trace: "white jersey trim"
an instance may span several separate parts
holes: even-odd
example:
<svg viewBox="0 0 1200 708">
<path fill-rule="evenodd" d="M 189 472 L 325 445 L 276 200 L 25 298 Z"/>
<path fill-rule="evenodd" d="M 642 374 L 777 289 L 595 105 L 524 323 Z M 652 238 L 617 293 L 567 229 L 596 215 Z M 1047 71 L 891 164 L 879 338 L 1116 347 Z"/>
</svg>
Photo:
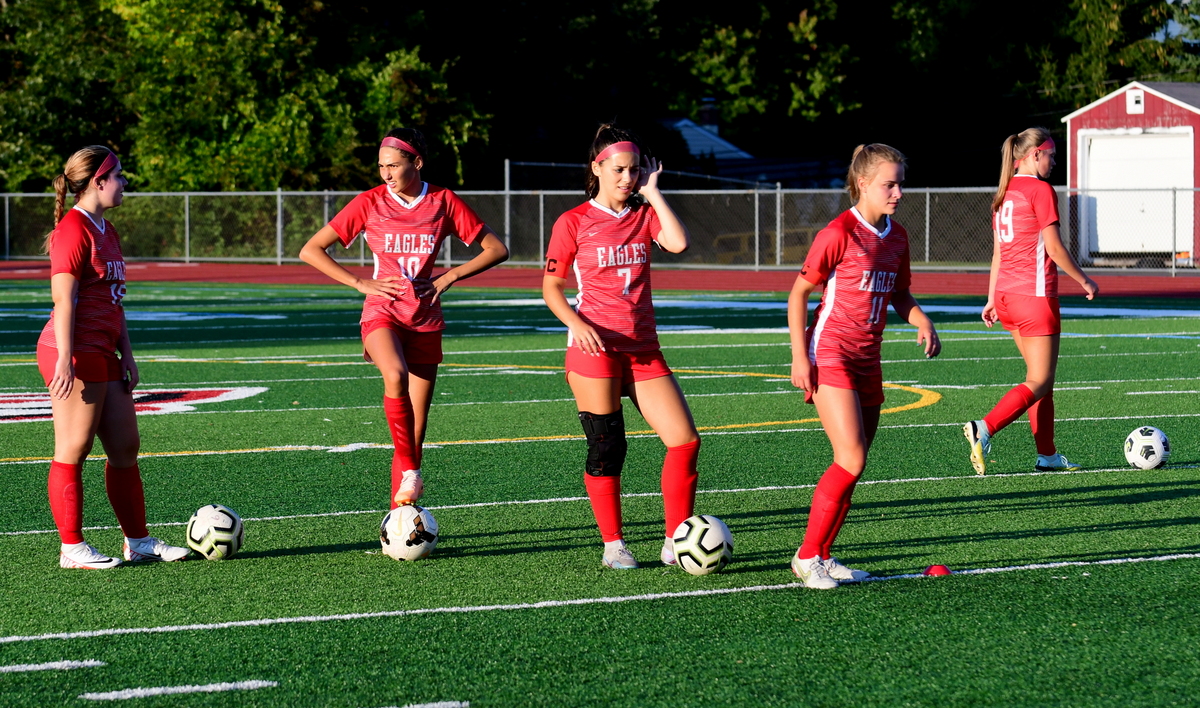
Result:
<svg viewBox="0 0 1200 708">
<path fill-rule="evenodd" d="M 373 259 L 374 267 L 372 279 L 378 279 L 379 275 L 379 259 L 377 254 L 372 250 L 372 255 Z"/>
<path fill-rule="evenodd" d="M 99 223 L 97 223 L 90 213 L 84 209 L 78 206 L 73 206 L 72 209 L 77 210 L 83 214 L 103 235 L 106 230 L 106 223 L 102 217 Z"/>
<path fill-rule="evenodd" d="M 619 213 L 599 203 L 594 199 L 590 199 L 588 204 L 618 219 L 622 218 L 632 211 L 628 205 Z"/>
<path fill-rule="evenodd" d="M 578 314 L 582 306 L 584 298 L 584 289 L 582 275 L 578 263 L 577 257 L 573 262 L 572 266 L 577 282 L 577 290 L 575 310 Z M 567 348 L 569 349 L 573 344 L 573 335 L 568 327 Z"/>
<path fill-rule="evenodd" d="M 863 217 L 856 207 L 852 206 L 850 210 L 862 225 L 881 239 L 886 238 L 890 233 L 892 229 L 892 222 L 889 216 L 885 214 L 886 226 L 882 232 L 877 229 Z"/>
<path fill-rule="evenodd" d="M 393 198 L 393 200 L 405 209 L 414 209 L 424 198 L 428 191 L 428 183 L 422 182 L 422 190 L 418 196 L 410 202 L 406 202 L 389 189 L 385 189 L 388 195 Z"/>
<path fill-rule="evenodd" d="M 836 276 L 837 268 L 835 267 L 828 276 L 826 283 L 821 311 L 809 342 L 808 353 L 811 364 L 815 366 L 817 362 L 816 354 L 820 338 L 827 321 L 833 311 L 836 297 Z"/>
</svg>

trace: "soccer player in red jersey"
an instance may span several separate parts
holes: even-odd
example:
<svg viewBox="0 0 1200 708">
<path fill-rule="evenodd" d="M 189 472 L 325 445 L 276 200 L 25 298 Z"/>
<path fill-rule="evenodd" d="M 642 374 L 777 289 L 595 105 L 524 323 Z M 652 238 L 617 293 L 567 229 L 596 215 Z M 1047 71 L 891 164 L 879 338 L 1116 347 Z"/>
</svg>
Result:
<svg viewBox="0 0 1200 708">
<path fill-rule="evenodd" d="M 891 219 L 901 198 L 905 172 L 905 158 L 898 150 L 882 144 L 871 144 L 855 148 L 846 184 L 855 205 L 817 234 L 789 297 L 788 318 L 792 350 L 791 383 L 806 392 L 805 402 L 814 403 L 833 450 L 834 460 L 816 485 L 803 542 L 791 563 L 792 571 L 811 589 L 837 588 L 839 581 L 858 581 L 870 576 L 867 572 L 846 567 L 831 555 L 831 547 L 850 509 L 852 492 L 863 473 L 884 400 L 880 350 L 889 302 L 901 319 L 916 327 L 918 344 L 923 344 L 926 357 L 938 356 L 941 346 L 935 328 L 910 292 L 909 244 L 905 229 Z M 811 326 L 806 330 L 808 297 L 822 282 L 825 288 Z"/>
<path fill-rule="evenodd" d="M 439 297 L 457 281 L 478 274 L 508 258 L 506 244 L 451 190 L 428 184 L 419 176 L 428 150 L 420 130 L 401 128 L 390 131 L 379 146 L 378 165 L 383 184 L 357 196 L 305 244 L 299 257 L 333 279 L 366 295 L 360 323 L 365 358 L 377 366 L 384 380 L 384 409 L 394 447 L 391 475 L 391 507 L 417 502 L 424 488 L 420 469 L 423 443 L 438 367 L 442 360 L 442 332 L 445 328 Z M 325 252 L 336 242 L 347 248 L 362 234 L 376 264 L 371 279 L 357 278 Z M 479 243 L 483 251 L 469 261 L 433 277 L 432 271 L 443 240 L 454 236 L 467 245 Z"/>
<path fill-rule="evenodd" d="M 118 234 L 104 215 L 107 210 L 121 205 L 126 181 L 117 155 L 104 146 L 88 146 L 73 154 L 53 183 L 56 194 L 54 230 L 47 236 L 44 249 L 50 255 L 53 311 L 37 342 L 37 365 L 51 395 L 55 450 L 48 477 L 49 504 L 61 539 L 60 566 L 64 568 L 108 569 L 120 565 L 121 559 L 102 555 L 82 537 L 82 468 L 97 435 L 106 453 L 105 482 L 107 494 L 125 538 L 122 555 L 128 561 L 178 561 L 190 554 L 187 548 L 171 546 L 148 534 L 143 487 L 137 460 L 140 442 L 132 392 L 139 380 L 121 303 L 125 294 L 125 267 Z M 66 191 L 75 194 L 75 207 L 65 211 Z"/>
<path fill-rule="evenodd" d="M 554 225 L 543 278 L 543 296 L 550 310 L 567 326 L 566 377 L 574 395 L 588 446 L 584 482 L 604 544 L 603 565 L 617 570 L 639 567 L 623 540 L 619 483 L 627 448 L 621 396 L 628 396 L 667 448 L 661 479 L 665 512 L 665 539 L 660 558 L 665 565 L 676 564 L 671 533 L 693 513 L 700 439 L 684 396 L 660 350 L 651 300 L 650 243 L 675 254 L 689 248 L 689 233 L 658 190 L 661 164 L 643 156 L 635 135 L 607 124 L 600 127 L 591 146 L 587 202 L 563 214 Z M 573 271 L 578 287 L 574 309 L 565 296 L 566 278 Z"/>
<path fill-rule="evenodd" d="M 970 460 L 978 475 L 984 475 L 992 437 L 1027 411 L 1037 450 L 1036 471 L 1082 469 L 1057 451 L 1054 441 L 1054 413 L 1053 390 L 1061 333 L 1058 293 L 1058 267 L 1082 287 L 1090 301 L 1099 292 L 1096 283 L 1084 273 L 1061 241 L 1057 195 L 1046 180 L 1055 165 L 1055 143 L 1045 128 L 1032 128 L 1006 138 L 1002 150 L 1001 179 L 993 203 L 994 246 L 988 300 L 982 312 L 983 322 L 990 328 L 998 321 L 1010 332 L 1027 366 L 1026 380 L 1006 393 L 985 418 L 966 423 L 963 431 L 970 445 Z"/>
</svg>

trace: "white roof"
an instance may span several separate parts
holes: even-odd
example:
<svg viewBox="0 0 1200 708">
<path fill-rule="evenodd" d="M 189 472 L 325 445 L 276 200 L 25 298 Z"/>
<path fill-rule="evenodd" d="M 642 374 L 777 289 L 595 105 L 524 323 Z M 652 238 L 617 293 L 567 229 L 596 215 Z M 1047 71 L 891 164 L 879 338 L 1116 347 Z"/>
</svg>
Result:
<svg viewBox="0 0 1200 708">
<path fill-rule="evenodd" d="M 1144 82 L 1135 81 L 1118 89 L 1095 101 L 1082 107 L 1062 118 L 1061 122 L 1066 122 L 1116 97 L 1131 88 L 1141 89 L 1161 99 L 1195 113 L 1200 114 L 1200 83 Z"/>
<path fill-rule="evenodd" d="M 687 144 L 689 152 L 694 156 L 699 157 L 710 154 L 717 160 L 740 159 L 753 159 L 753 156 L 712 132 L 688 119 L 682 119 L 669 126 L 679 132 Z"/>
</svg>

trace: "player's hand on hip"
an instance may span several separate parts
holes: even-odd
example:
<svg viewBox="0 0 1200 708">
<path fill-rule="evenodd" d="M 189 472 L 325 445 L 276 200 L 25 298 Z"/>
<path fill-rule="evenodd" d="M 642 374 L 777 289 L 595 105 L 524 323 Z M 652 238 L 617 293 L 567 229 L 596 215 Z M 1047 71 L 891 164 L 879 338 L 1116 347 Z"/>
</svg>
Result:
<svg viewBox="0 0 1200 708">
<path fill-rule="evenodd" d="M 995 304 L 990 299 L 985 305 L 982 311 L 981 316 L 982 320 L 987 327 L 991 328 L 998 320 Z"/>
<path fill-rule="evenodd" d="M 390 276 L 380 279 L 361 279 L 356 282 L 355 287 L 359 292 L 369 296 L 373 295 L 380 296 L 393 300 L 406 291 L 405 287 L 402 283 L 407 281 L 395 276 Z"/>
<path fill-rule="evenodd" d="M 806 356 L 793 359 L 791 370 L 791 381 L 794 387 L 799 388 L 806 392 L 811 392 L 815 393 L 816 386 L 812 376 L 812 367 L 811 363 Z"/>
<path fill-rule="evenodd" d="M 1086 298 L 1091 301 L 1095 296 L 1099 294 L 1099 286 L 1089 277 L 1085 276 L 1085 280 L 1082 286 L 1086 294 Z"/>
<path fill-rule="evenodd" d="M 427 278 L 415 279 L 412 281 L 415 293 L 420 300 L 424 300 L 430 297 L 430 304 L 436 303 L 439 299 L 441 294 L 450 288 L 455 279 L 447 272 L 435 279 Z"/>
<path fill-rule="evenodd" d="M 605 350 L 602 340 L 596 332 L 591 326 L 584 325 L 570 328 L 571 335 L 575 343 L 584 353 L 595 356 L 598 356 L 600 352 Z"/>
<path fill-rule="evenodd" d="M 940 340 L 933 325 L 918 327 L 917 338 L 917 342 L 920 346 L 923 342 L 926 358 L 937 357 L 941 350 Z"/>
<path fill-rule="evenodd" d="M 68 398 L 73 388 L 74 376 L 74 368 L 70 359 L 64 360 L 59 360 L 56 364 L 53 376 L 47 387 L 52 397 L 60 400 L 64 400 Z"/>
</svg>

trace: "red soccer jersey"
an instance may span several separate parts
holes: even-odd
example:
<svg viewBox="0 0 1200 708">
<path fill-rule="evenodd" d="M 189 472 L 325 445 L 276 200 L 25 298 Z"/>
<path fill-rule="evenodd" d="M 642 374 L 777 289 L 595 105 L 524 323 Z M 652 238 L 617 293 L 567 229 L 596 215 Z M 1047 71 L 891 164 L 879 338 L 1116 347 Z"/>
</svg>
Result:
<svg viewBox="0 0 1200 708">
<path fill-rule="evenodd" d="M 337 233 L 343 246 L 348 247 L 361 234 L 365 234 L 367 246 L 374 256 L 374 279 L 393 276 L 410 280 L 430 277 L 442 240 L 453 235 L 468 246 L 481 236 L 486 226 L 469 206 L 450 190 L 423 183 L 421 195 L 408 204 L 404 202 L 382 185 L 358 195 L 330 221 L 330 225 Z M 389 318 L 409 330 L 422 332 L 439 331 L 445 328 L 440 302 L 421 302 L 410 287 L 394 301 L 382 296 L 366 296 L 360 322 Z"/>
<path fill-rule="evenodd" d="M 825 281 L 825 288 L 812 325 L 808 331 L 808 349 L 810 361 L 817 366 L 878 366 L 887 309 L 893 293 L 909 289 L 911 282 L 908 239 L 905 229 L 889 218 L 882 233 L 865 221 L 854 207 L 843 213 L 817 234 L 799 275 L 815 285 Z"/>
<path fill-rule="evenodd" d="M 125 295 L 125 266 L 117 232 L 111 223 L 103 218 L 98 226 L 86 212 L 76 207 L 68 210 L 55 229 L 50 244 L 51 276 L 61 273 L 71 273 L 79 282 L 75 311 L 73 351 L 115 353 L 124 322 L 122 300 Z M 39 337 L 38 344 L 57 349 L 54 330 L 54 311 Z"/>
<path fill-rule="evenodd" d="M 1058 272 L 1055 263 L 1046 255 L 1042 232 L 1047 226 L 1059 222 L 1058 199 L 1052 186 L 1033 175 L 1015 175 L 1010 181 L 1002 205 L 993 216 L 993 227 L 1000 244 L 1000 266 L 997 278 L 996 290 L 1026 296 L 1057 297 Z"/>
<path fill-rule="evenodd" d="M 645 204 L 616 213 L 592 200 L 559 216 L 554 226 L 547 254 L 546 273 L 565 279 L 568 271 L 573 268 L 578 288 L 576 312 L 597 331 L 607 350 L 626 352 L 652 351 L 659 348 L 651 295 L 650 272 L 650 246 L 662 229 L 654 209 Z M 569 334 L 567 346 L 574 344 Z"/>
</svg>

